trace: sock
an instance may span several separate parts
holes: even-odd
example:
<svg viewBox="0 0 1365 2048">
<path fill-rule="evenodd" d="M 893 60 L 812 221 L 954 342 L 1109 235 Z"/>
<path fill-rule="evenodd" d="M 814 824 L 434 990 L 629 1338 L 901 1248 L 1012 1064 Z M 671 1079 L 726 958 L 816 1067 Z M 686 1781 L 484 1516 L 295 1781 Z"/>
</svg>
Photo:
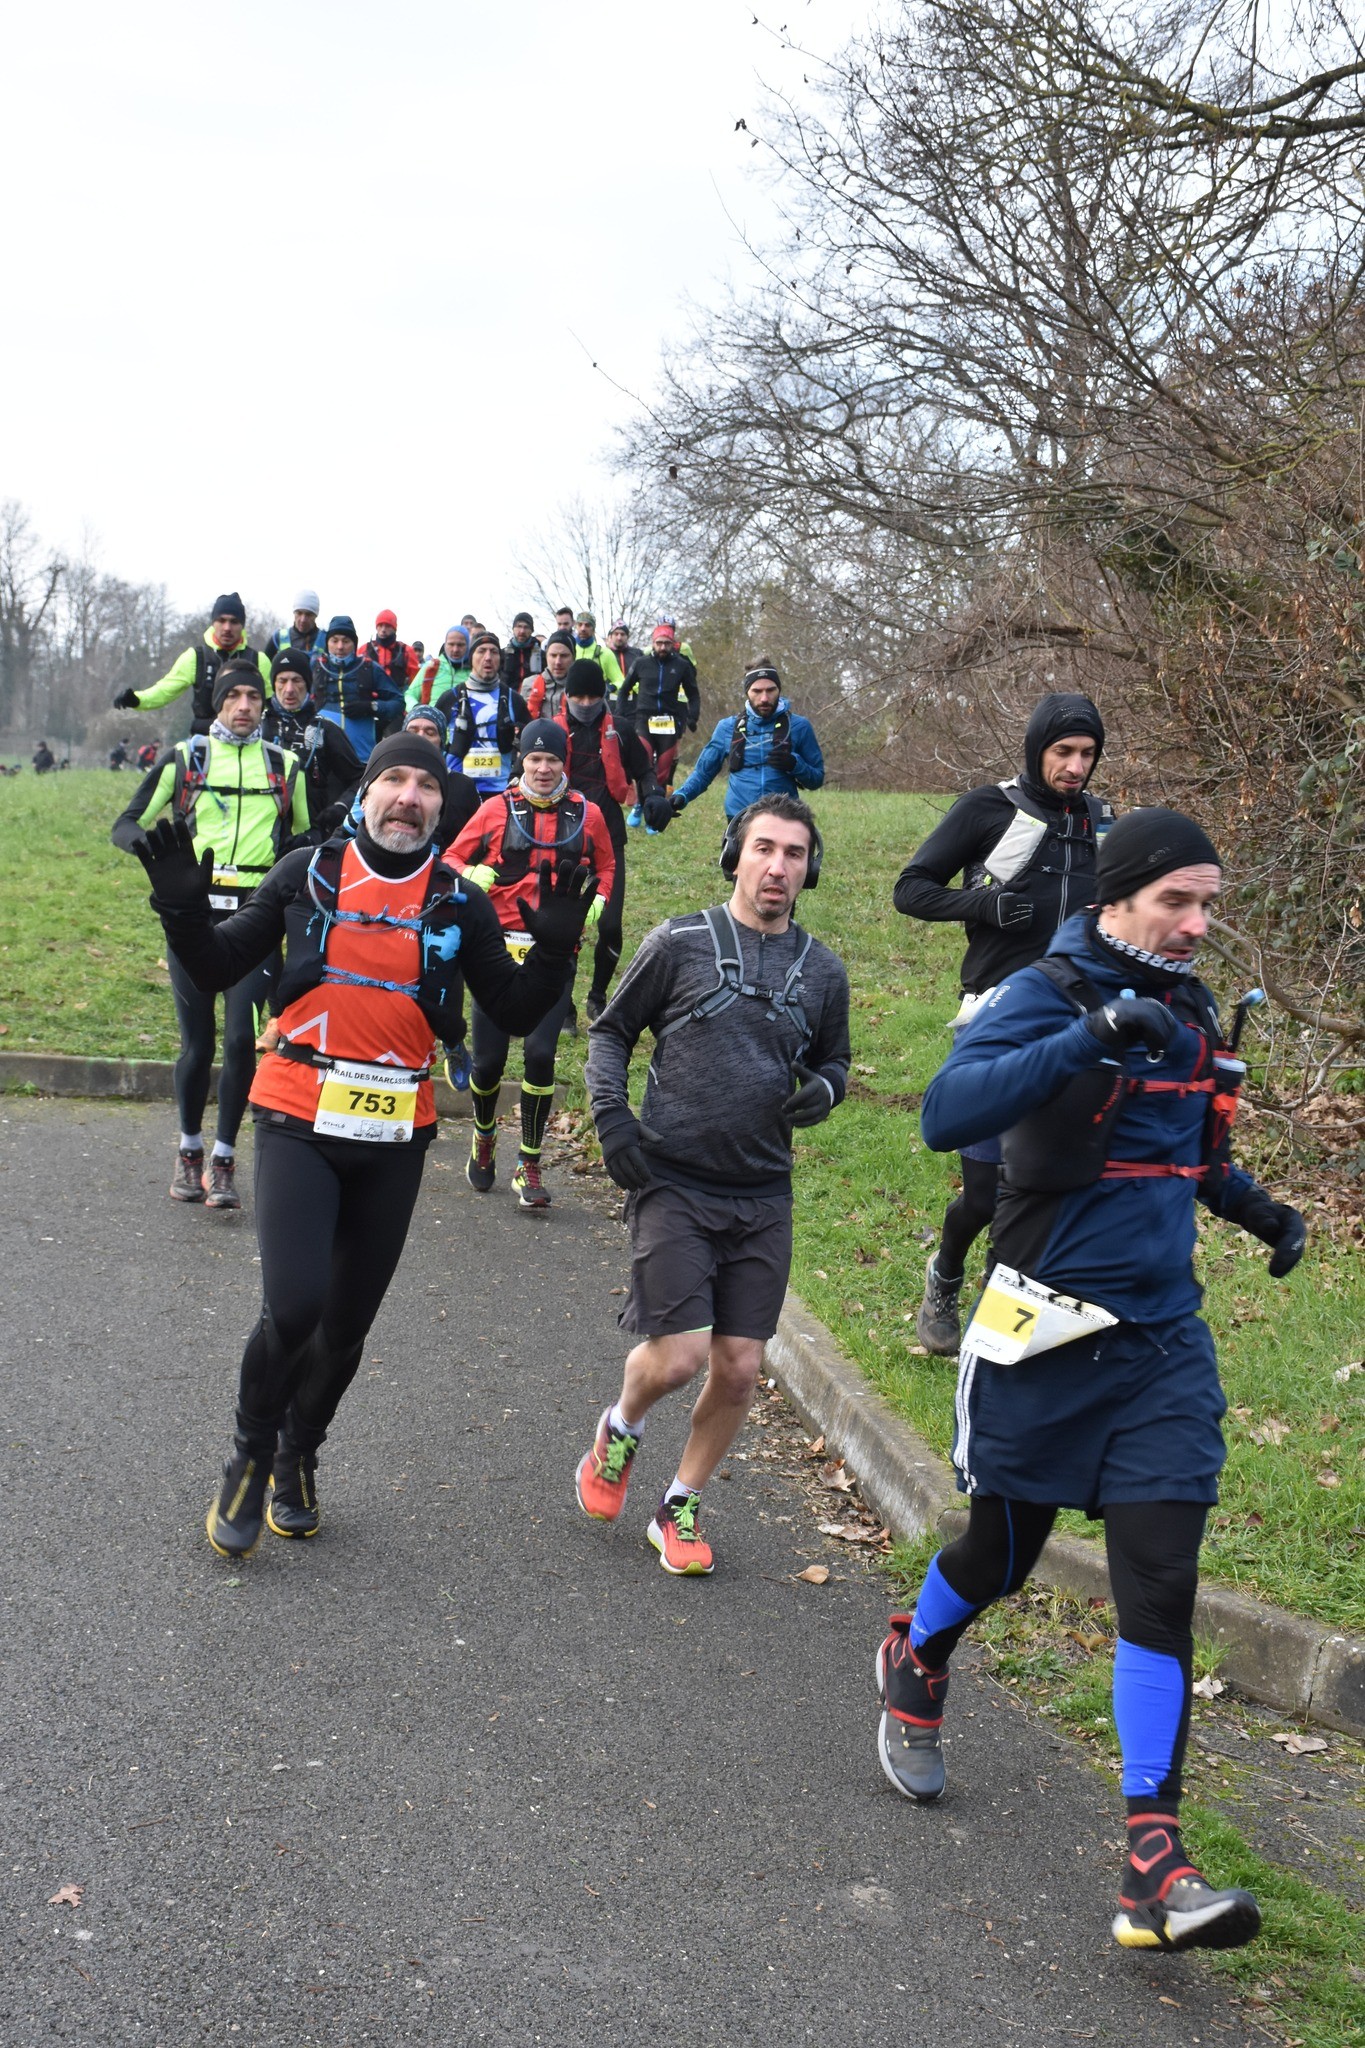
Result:
<svg viewBox="0 0 1365 2048">
<path fill-rule="evenodd" d="M 184 1152 L 203 1153 L 203 1140 L 201 1134 L 189 1134 L 181 1132 L 179 1142 L 180 1150 Z"/>
<path fill-rule="evenodd" d="M 912 1647 L 918 1654 L 929 1639 L 949 1630 L 960 1630 L 979 1610 L 956 1593 L 948 1583 L 942 1572 L 937 1554 L 932 1561 L 915 1605 L 910 1637 Z"/>
<path fill-rule="evenodd" d="M 1113 1708 L 1123 1761 L 1121 1789 L 1127 1799 L 1167 1800 L 1161 1789 L 1171 1772 L 1187 1698 L 1187 1678 L 1177 1657 L 1133 1644 L 1120 1636 L 1116 1647 L 1113 1672 Z"/>
<path fill-rule="evenodd" d="M 644 1429 L 644 1421 L 632 1422 L 627 1420 L 622 1407 L 619 1402 L 609 1410 L 608 1421 L 609 1427 L 621 1433 L 630 1435 L 638 1439 L 642 1437 Z"/>
<path fill-rule="evenodd" d="M 689 1486 L 676 1477 L 665 1491 L 664 1500 L 665 1504 L 674 1504 L 685 1500 L 694 1492 L 700 1491 Z"/>
<path fill-rule="evenodd" d="M 216 1139 L 213 1149 L 213 1156 L 222 1159 L 235 1160 L 235 1146 L 221 1139 Z"/>
<path fill-rule="evenodd" d="M 553 1079 L 547 1087 L 523 1082 L 520 1094 L 521 1150 L 529 1158 L 538 1159 L 541 1151 L 546 1127 L 552 1107 L 555 1083 Z"/>
<path fill-rule="evenodd" d="M 497 1110 L 500 1087 L 500 1077 L 489 1087 L 483 1087 L 471 1076 L 470 1091 L 475 1129 L 481 1135 L 487 1136 L 496 1130 Z"/>
<path fill-rule="evenodd" d="M 945 1287 L 952 1288 L 960 1285 L 964 1277 L 964 1269 L 960 1268 L 956 1274 L 951 1274 L 945 1270 L 941 1247 L 934 1257 L 933 1264 L 935 1278 Z"/>
</svg>

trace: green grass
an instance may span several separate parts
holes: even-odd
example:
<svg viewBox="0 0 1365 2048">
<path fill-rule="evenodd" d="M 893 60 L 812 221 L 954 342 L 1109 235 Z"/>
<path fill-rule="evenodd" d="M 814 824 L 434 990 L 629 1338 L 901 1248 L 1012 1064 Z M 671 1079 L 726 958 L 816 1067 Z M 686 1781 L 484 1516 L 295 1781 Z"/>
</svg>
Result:
<svg viewBox="0 0 1365 2048">
<path fill-rule="evenodd" d="M 883 1394 L 938 1452 L 949 1450 L 954 1366 L 916 1354 L 913 1327 L 926 1254 L 953 1186 L 952 1161 L 926 1152 L 918 1138 L 918 1097 L 947 1051 L 962 941 L 960 927 L 930 927 L 897 917 L 889 901 L 895 874 L 943 807 L 943 800 L 836 791 L 818 800 L 830 854 L 819 889 L 802 900 L 802 920 L 845 958 L 852 984 L 853 1073 L 848 1103 L 800 1142 L 794 1285 Z M 1230 1404 L 1228 1471 L 1205 1557 L 1209 1575 L 1341 1628 L 1365 1630 L 1365 1372 L 1336 1383 L 1333 1372 L 1365 1356 L 1365 1275 L 1357 1246 L 1320 1234 L 1288 1284 L 1267 1280 L 1264 1249 L 1211 1218 L 1203 1225 L 1208 1302 Z M 0 781 L 0 850 L 7 912 L 0 950 L 0 1048 L 170 1058 L 176 1047 L 160 929 L 148 910 L 142 869 L 108 845 L 108 827 L 136 785 L 130 775 L 78 771 Z M 715 865 L 722 815 L 715 790 L 660 838 L 631 833 L 627 946 L 660 918 L 719 899 L 725 892 Z M 560 1048 L 571 1101 L 581 1105 L 582 1037 Z M 1267 1421 L 1287 1426 L 1282 1442 L 1256 1442 Z"/>
</svg>

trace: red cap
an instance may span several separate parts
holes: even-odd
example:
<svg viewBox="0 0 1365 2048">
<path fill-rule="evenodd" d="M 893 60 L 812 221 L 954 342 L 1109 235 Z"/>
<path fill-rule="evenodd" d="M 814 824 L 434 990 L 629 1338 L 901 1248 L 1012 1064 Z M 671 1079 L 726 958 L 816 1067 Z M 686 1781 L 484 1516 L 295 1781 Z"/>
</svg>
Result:
<svg viewBox="0 0 1365 2048">
<path fill-rule="evenodd" d="M 397 615 L 392 609 L 385 609 L 378 612 L 375 619 L 376 627 L 388 625 L 397 628 Z"/>
</svg>

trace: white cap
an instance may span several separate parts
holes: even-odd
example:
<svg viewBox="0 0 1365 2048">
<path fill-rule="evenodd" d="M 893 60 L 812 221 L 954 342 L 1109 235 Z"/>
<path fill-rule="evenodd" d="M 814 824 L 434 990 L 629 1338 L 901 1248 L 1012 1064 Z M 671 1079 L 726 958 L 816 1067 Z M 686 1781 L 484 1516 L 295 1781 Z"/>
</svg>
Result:
<svg viewBox="0 0 1365 2048">
<path fill-rule="evenodd" d="M 299 591 L 293 599 L 292 611 L 306 611 L 316 616 L 320 613 L 321 609 L 319 596 L 316 592 L 305 589 Z"/>
</svg>

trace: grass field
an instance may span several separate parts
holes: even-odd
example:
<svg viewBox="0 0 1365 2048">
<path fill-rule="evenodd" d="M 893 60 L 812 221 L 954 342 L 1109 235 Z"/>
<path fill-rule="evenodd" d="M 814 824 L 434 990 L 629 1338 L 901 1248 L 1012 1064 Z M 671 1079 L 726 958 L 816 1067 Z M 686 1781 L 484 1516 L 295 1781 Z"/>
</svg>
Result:
<svg viewBox="0 0 1365 2048">
<path fill-rule="evenodd" d="M 795 1286 L 875 1384 L 938 1451 L 947 1452 L 952 1428 L 953 1364 L 918 1355 L 912 1326 L 927 1252 L 952 1186 L 952 1161 L 927 1153 L 918 1138 L 918 1098 L 947 1049 L 962 933 L 901 920 L 889 906 L 893 877 L 938 812 L 942 800 L 839 792 L 823 794 L 818 805 L 830 852 L 819 890 L 803 899 L 802 920 L 845 958 L 852 980 L 854 1065 L 847 1104 L 799 1144 Z M 1208 1218 L 1201 1257 L 1229 1401 L 1229 1463 L 1205 1558 L 1207 1574 L 1342 1628 L 1365 1630 L 1365 1279 L 1358 1246 L 1319 1229 L 1292 1280 L 1276 1285 L 1265 1277 L 1265 1251 L 1239 1232 Z M 136 788 L 132 775 L 78 771 L 0 781 L 0 841 L 5 909 L 0 944 L 0 1048 L 166 1059 L 176 1047 L 161 931 L 148 909 L 141 867 L 108 845 L 108 826 Z M 631 834 L 627 947 L 659 918 L 718 899 L 724 892 L 714 865 L 722 809 L 714 791 L 658 839 Z M 580 1107 L 583 1039 L 563 1041 L 560 1067 Z"/>
</svg>

